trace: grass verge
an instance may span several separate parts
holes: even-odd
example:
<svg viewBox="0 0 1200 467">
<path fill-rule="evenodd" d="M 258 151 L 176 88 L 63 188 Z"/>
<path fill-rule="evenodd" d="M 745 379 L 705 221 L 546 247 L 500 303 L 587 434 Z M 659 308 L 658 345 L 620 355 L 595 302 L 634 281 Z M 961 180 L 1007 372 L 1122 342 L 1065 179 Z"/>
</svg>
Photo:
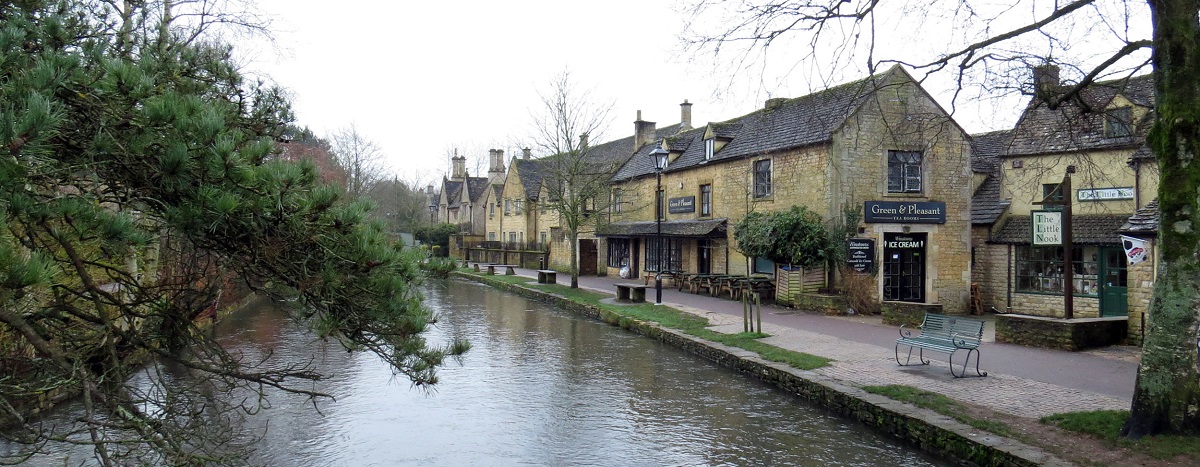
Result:
<svg viewBox="0 0 1200 467">
<path fill-rule="evenodd" d="M 1149 436 L 1136 440 L 1120 438 L 1119 431 L 1129 417 L 1129 411 L 1092 411 L 1090 412 L 1075 412 L 1048 416 L 1040 419 L 1042 423 L 1056 426 L 1065 430 L 1088 435 L 1101 439 L 1113 446 L 1125 448 L 1144 453 L 1158 459 L 1171 459 L 1179 456 L 1200 457 L 1200 444 L 1196 437 L 1180 436 Z"/>
<path fill-rule="evenodd" d="M 570 301 L 599 308 L 604 311 L 630 319 L 656 323 L 665 328 L 677 330 L 696 337 L 757 353 L 766 360 L 785 364 L 797 369 L 812 370 L 826 366 L 833 360 L 813 355 L 785 349 L 759 341 L 767 334 L 755 333 L 723 334 L 707 328 L 711 325 L 707 319 L 669 307 L 647 303 L 619 305 L 600 301 L 612 297 L 607 294 L 556 284 L 530 284 L 530 277 L 497 275 L 490 276 L 465 268 L 459 268 L 460 272 L 485 278 L 487 280 L 516 285 L 558 295 Z"/>
<path fill-rule="evenodd" d="M 931 410 L 978 429 L 990 432 L 1001 436 L 1012 437 L 1016 435 L 1015 431 L 1005 423 L 991 420 L 980 419 L 967 415 L 968 410 L 964 405 L 943 395 L 904 385 L 889 385 L 885 386 L 864 386 L 864 390 L 870 393 L 876 394 Z"/>
</svg>

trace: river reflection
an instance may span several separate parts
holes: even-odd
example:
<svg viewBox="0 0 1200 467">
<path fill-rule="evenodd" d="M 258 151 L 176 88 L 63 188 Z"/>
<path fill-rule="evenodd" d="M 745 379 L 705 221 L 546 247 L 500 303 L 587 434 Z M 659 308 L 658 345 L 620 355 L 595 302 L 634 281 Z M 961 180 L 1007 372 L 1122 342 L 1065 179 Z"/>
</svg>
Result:
<svg viewBox="0 0 1200 467">
<path fill-rule="evenodd" d="M 311 387 L 338 397 L 314 404 L 301 396 L 271 392 L 270 407 L 247 419 L 245 428 L 259 431 L 250 462 L 274 466 L 393 466 L 600 465 L 604 466 L 783 465 L 935 465 L 946 464 L 847 421 L 834 417 L 796 397 L 654 341 L 546 305 L 464 280 L 432 281 L 427 286 L 428 303 L 442 318 L 430 333 L 429 342 L 445 342 L 452 338 L 467 338 L 474 346 L 461 363 L 443 367 L 434 393 L 413 388 L 374 356 L 347 353 L 336 344 L 317 341 L 268 302 L 259 302 L 223 321 L 217 328 L 227 346 L 248 357 L 268 356 L 281 362 L 312 362 L 318 371 L 330 376 Z"/>
</svg>

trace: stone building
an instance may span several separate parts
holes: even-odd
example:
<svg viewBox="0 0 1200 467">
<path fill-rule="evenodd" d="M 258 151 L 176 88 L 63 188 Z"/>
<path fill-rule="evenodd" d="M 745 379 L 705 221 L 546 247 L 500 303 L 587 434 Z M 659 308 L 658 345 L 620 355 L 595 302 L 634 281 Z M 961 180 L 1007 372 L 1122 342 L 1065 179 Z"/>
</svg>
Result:
<svg viewBox="0 0 1200 467">
<path fill-rule="evenodd" d="M 487 205 L 485 199 L 491 186 L 504 181 L 505 173 L 502 150 L 491 149 L 489 153 L 489 168 L 488 177 L 470 177 L 466 170 L 466 156 L 456 155 L 452 157 L 452 171 L 450 177 L 443 179 L 442 186 L 436 202 L 436 212 L 435 217 L 438 222 L 456 224 L 461 235 L 468 237 L 482 237 L 486 230 L 486 217 Z"/>
<path fill-rule="evenodd" d="M 872 294 L 883 302 L 922 304 L 954 314 L 966 311 L 970 288 L 971 171 L 969 137 L 903 69 L 897 66 L 881 74 L 794 99 L 771 99 L 758 111 L 730 120 L 678 132 L 641 147 L 614 176 L 610 222 L 601 228 L 603 262 L 613 275 L 626 263 L 638 274 L 663 268 L 694 273 L 776 274 L 779 265 L 740 254 L 730 230 L 749 212 L 786 210 L 795 205 L 807 206 L 832 224 L 844 223 L 847 211 L 863 213 L 863 222 L 851 227 L 859 244 L 869 245 L 868 270 L 874 270 Z M 662 176 L 662 192 L 656 195 L 656 174 L 650 153 L 657 147 L 667 151 L 668 164 Z M 656 211 L 661 214 L 662 248 L 656 244 Z"/>
<path fill-rule="evenodd" d="M 1139 333 L 1153 281 L 1153 237 L 1158 225 L 1152 207 L 1158 191 L 1158 165 L 1144 142 L 1153 118 L 1154 95 L 1152 78 L 1147 76 L 1096 83 L 1053 109 L 1038 98 L 1032 99 L 1012 131 L 976 136 L 976 167 L 987 167 L 989 179 L 975 193 L 973 221 L 974 272 L 983 309 L 1055 318 L 1067 317 L 1066 289 L 1072 289 L 1071 318 L 1129 317 L 1131 334 Z M 1149 238 L 1150 260 L 1129 268 L 1120 234 Z M 1048 66 L 1034 70 L 1036 90 L 1040 94 L 1062 91 L 1056 67 Z M 1053 225 L 1044 221 L 1068 216 L 1072 232 L 1069 267 L 1061 242 L 1066 233 L 1055 233 Z M 1039 230 L 1050 228 L 1046 236 L 1034 234 L 1035 222 Z M 1071 281 L 1065 281 L 1065 268 L 1070 267 Z"/>
</svg>

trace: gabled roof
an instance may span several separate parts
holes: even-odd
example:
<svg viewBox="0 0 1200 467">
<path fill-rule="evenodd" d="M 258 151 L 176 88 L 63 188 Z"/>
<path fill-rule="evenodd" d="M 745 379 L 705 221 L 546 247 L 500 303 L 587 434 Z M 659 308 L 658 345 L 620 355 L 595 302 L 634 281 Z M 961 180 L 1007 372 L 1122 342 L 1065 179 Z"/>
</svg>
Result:
<svg viewBox="0 0 1200 467">
<path fill-rule="evenodd" d="M 523 186 L 525 193 L 525 199 L 532 200 L 538 200 L 543 174 L 542 175 L 541 164 L 538 159 L 516 159 L 515 164 L 519 179 Z"/>
<path fill-rule="evenodd" d="M 1007 155 L 1019 156 L 1101 149 L 1135 148 L 1141 146 L 1152 121 L 1155 98 L 1152 74 L 1132 78 L 1098 82 L 1082 90 L 1078 98 L 1066 101 L 1056 109 L 1051 109 L 1038 98 L 1032 99 L 1013 130 L 1013 140 Z M 1110 138 L 1105 136 L 1104 125 L 1106 117 L 1105 110 L 1117 95 L 1123 96 L 1133 104 L 1150 109 L 1141 120 L 1132 123 L 1131 136 Z"/>
<path fill-rule="evenodd" d="M 460 207 L 461 191 L 463 187 L 463 181 L 444 180 L 443 185 L 443 191 L 446 195 L 447 203 L 447 208 L 456 208 Z"/>
<path fill-rule="evenodd" d="M 489 179 L 484 177 L 468 177 L 466 182 L 468 198 L 473 204 L 481 201 L 489 184 Z"/>
<path fill-rule="evenodd" d="M 668 142 L 670 149 L 684 148 L 682 155 L 670 163 L 667 172 L 722 160 L 736 159 L 822 143 L 831 141 L 832 135 L 859 108 L 873 97 L 877 91 L 898 77 L 910 79 L 901 67 L 896 66 L 880 74 L 797 98 L 773 101 L 771 106 L 724 122 L 711 123 L 707 126 L 682 132 Z M 615 175 L 613 180 L 625 180 L 654 173 L 653 163 L 648 155 L 655 145 L 649 145 L 639 149 Z M 716 138 L 729 139 L 728 144 L 715 154 L 711 161 L 704 161 L 704 144 L 699 144 L 709 128 Z M 681 138 L 690 142 L 683 145 Z"/>
<path fill-rule="evenodd" d="M 971 143 L 973 149 L 971 163 L 973 172 L 986 176 L 984 181 L 973 194 L 971 207 L 972 225 L 993 225 L 1011 203 L 1000 199 L 1001 187 L 999 175 L 999 155 L 1006 151 L 1011 139 L 1011 131 L 996 131 L 972 136 Z"/>
</svg>

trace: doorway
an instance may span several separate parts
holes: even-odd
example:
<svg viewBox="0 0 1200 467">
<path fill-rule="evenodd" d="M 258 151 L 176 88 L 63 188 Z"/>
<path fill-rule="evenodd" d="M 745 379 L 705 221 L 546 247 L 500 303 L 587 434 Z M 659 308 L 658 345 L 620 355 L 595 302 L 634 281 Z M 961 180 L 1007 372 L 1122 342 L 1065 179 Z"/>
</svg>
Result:
<svg viewBox="0 0 1200 467">
<path fill-rule="evenodd" d="M 712 250 L 711 240 L 707 239 L 699 239 L 697 242 L 697 274 L 711 274 L 711 248 Z"/>
<path fill-rule="evenodd" d="M 884 233 L 883 280 L 883 300 L 888 301 L 898 301 L 922 303 L 925 301 L 925 267 L 926 233 Z"/>
<path fill-rule="evenodd" d="M 593 239 L 579 239 L 579 275 L 597 275 L 598 271 L 598 252 L 597 241 Z"/>
<path fill-rule="evenodd" d="M 1101 257 L 1100 266 L 1100 317 L 1116 317 L 1127 316 L 1128 312 L 1127 283 L 1127 260 L 1124 250 L 1120 248 L 1101 248 L 1099 252 Z"/>
</svg>

